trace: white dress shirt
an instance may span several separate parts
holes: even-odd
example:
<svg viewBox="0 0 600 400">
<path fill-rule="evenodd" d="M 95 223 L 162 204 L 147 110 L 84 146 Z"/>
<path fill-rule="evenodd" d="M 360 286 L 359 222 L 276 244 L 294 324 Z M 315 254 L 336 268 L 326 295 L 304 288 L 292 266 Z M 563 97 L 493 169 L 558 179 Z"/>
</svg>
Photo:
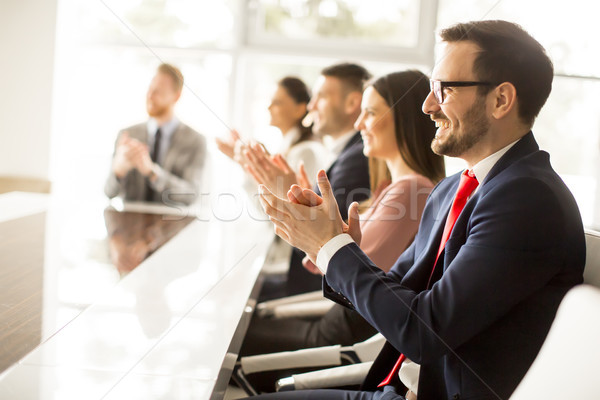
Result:
<svg viewBox="0 0 600 400">
<path fill-rule="evenodd" d="M 323 274 L 325 274 L 327 270 L 329 262 L 338 250 L 346 245 L 355 242 L 349 234 L 340 234 L 329 240 L 319 251 L 317 255 L 316 265 Z M 483 182 L 489 172 L 497 162 L 512 146 L 518 142 L 518 140 L 513 142 L 496 152 L 475 164 L 472 168 L 472 170 L 479 183 Z M 479 185 L 473 193 L 477 191 L 481 185 Z"/>
<path fill-rule="evenodd" d="M 320 141 L 310 140 L 305 140 L 299 143 L 294 143 L 301 137 L 301 130 L 295 127 L 284 135 L 278 152 L 283 155 L 292 169 L 297 172 L 301 161 L 303 164 L 311 185 L 315 182 L 317 173 L 321 169 L 325 169 L 329 164 L 332 157 L 330 153 Z"/>
<path fill-rule="evenodd" d="M 335 139 L 329 136 L 325 136 L 323 139 L 323 144 L 329 152 L 331 156 L 328 164 L 325 169 L 327 170 L 337 159 L 352 137 L 356 134 L 356 130 L 352 130 L 336 138 Z"/>
<path fill-rule="evenodd" d="M 282 134 L 282 140 L 279 146 L 277 153 L 284 154 L 284 155 L 291 149 L 293 144 L 299 139 L 301 135 L 301 131 L 298 127 L 294 127 Z"/>
</svg>

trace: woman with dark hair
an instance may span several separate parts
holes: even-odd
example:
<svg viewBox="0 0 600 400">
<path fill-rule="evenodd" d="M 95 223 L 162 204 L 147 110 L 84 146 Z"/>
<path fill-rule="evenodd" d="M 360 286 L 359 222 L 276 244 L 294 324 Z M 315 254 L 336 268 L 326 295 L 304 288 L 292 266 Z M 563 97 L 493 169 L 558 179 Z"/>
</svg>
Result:
<svg viewBox="0 0 600 400">
<path fill-rule="evenodd" d="M 364 154 L 368 156 L 370 165 L 372 198 L 361 205 L 362 248 L 381 269 L 389 270 L 402 251 L 408 247 L 416 233 L 425 201 L 434 184 L 441 180 L 445 175 L 444 159 L 432 152 L 430 145 L 435 135 L 435 125 L 421 110 L 421 104 L 430 91 L 428 78 L 421 72 L 412 70 L 388 74 L 378 79 L 366 87 L 363 95 L 362 110 L 355 127 L 361 131 L 364 144 Z M 381 178 L 381 170 L 387 171 L 387 181 Z"/>
<path fill-rule="evenodd" d="M 312 126 L 303 126 L 303 120 L 308 112 L 307 107 L 310 100 L 309 90 L 303 81 L 295 77 L 285 77 L 278 82 L 278 86 L 273 96 L 269 109 L 271 120 L 270 124 L 280 129 L 283 136 L 283 141 L 278 151 L 294 170 L 298 170 L 298 164 L 302 161 L 307 176 L 313 180 L 319 169 L 325 166 L 328 161 L 327 151 L 312 131 Z"/>
<path fill-rule="evenodd" d="M 268 109 L 271 115 L 271 125 L 280 128 L 284 136 L 294 129 L 298 130 L 299 135 L 295 135 L 292 146 L 306 140 L 315 140 L 311 127 L 306 127 L 302 125 L 302 120 L 306 115 L 308 111 L 307 106 L 310 101 L 310 95 L 309 90 L 303 81 L 295 77 L 285 77 L 278 82 L 278 86 L 272 98 L 271 104 Z"/>
<path fill-rule="evenodd" d="M 292 168 L 297 169 L 299 164 L 303 163 L 307 176 L 314 179 L 318 170 L 326 165 L 328 161 L 327 151 L 318 139 L 313 135 L 311 126 L 306 127 L 301 124 L 308 112 L 307 107 L 310 100 L 310 94 L 309 90 L 303 81 L 295 77 L 283 77 L 278 83 L 268 108 L 271 117 L 270 125 L 279 128 L 283 136 L 282 142 L 277 152 L 283 156 Z M 228 141 L 218 138 L 216 139 L 219 149 L 228 156 L 243 165 L 245 165 L 243 151 L 245 146 L 242 142 L 238 133 L 234 129 Z"/>
<path fill-rule="evenodd" d="M 373 196 L 361 205 L 360 223 L 362 234 L 360 246 L 376 265 L 388 272 L 396 260 L 412 241 L 417 231 L 426 200 L 434 185 L 445 176 L 444 158 L 434 154 L 430 146 L 435 134 L 435 124 L 420 109 L 430 90 L 428 77 L 419 71 L 406 71 L 389 74 L 376 80 L 367 86 L 363 95 L 361 112 L 354 127 L 361 131 L 364 143 L 364 154 L 370 158 L 371 183 Z M 241 350 L 241 355 L 259 354 L 338 344 L 350 345 L 368 338 L 377 332 L 357 313 L 335 303 L 324 316 L 316 319 L 292 318 L 279 320 L 254 317 Z M 315 273 L 320 273 L 313 263 L 305 259 L 305 267 Z M 274 389 L 264 385 L 266 380 L 254 381 L 262 390 Z M 320 201 L 320 199 L 297 199 L 301 202 Z"/>
</svg>

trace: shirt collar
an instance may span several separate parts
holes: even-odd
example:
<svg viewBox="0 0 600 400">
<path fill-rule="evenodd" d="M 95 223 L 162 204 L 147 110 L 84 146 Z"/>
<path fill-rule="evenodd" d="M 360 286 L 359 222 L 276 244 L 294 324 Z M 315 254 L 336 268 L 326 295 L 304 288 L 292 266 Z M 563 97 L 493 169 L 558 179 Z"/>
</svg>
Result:
<svg viewBox="0 0 600 400">
<path fill-rule="evenodd" d="M 477 191 L 487 176 L 490 171 L 493 167 L 504 154 L 520 140 L 520 138 L 482 160 L 480 161 L 471 168 L 476 178 L 480 185 L 474 190 Z"/>
<path fill-rule="evenodd" d="M 297 127 L 293 127 L 293 128 L 286 132 L 283 136 L 282 141 L 280 147 L 280 153 L 285 153 L 291 148 L 293 143 L 294 143 L 300 138 L 301 134 L 300 129 Z"/>
<path fill-rule="evenodd" d="M 325 136 L 323 139 L 323 143 L 327 150 L 336 157 L 340 154 L 351 139 L 357 131 L 352 130 L 334 139 L 329 136 Z"/>
<path fill-rule="evenodd" d="M 161 127 L 160 125 L 161 130 L 162 138 L 168 141 L 177 128 L 179 124 L 179 120 L 175 117 L 165 123 Z M 150 118 L 147 123 L 147 129 L 149 136 L 153 138 L 159 126 L 157 122 L 154 118 Z"/>
</svg>

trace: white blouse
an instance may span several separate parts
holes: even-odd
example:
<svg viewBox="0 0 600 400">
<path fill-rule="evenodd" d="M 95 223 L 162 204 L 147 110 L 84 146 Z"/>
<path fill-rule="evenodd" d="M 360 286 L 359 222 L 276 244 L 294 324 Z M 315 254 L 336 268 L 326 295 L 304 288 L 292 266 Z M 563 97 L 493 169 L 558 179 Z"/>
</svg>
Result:
<svg viewBox="0 0 600 400">
<path fill-rule="evenodd" d="M 319 170 L 326 168 L 329 164 L 331 156 L 326 148 L 320 142 L 312 140 L 308 140 L 292 145 L 300 136 L 302 132 L 297 128 L 293 128 L 283 136 L 283 140 L 280 147 L 279 153 L 282 154 L 292 169 L 297 172 L 300 161 L 303 161 L 309 179 L 312 185 L 316 182 L 316 176 Z"/>
</svg>

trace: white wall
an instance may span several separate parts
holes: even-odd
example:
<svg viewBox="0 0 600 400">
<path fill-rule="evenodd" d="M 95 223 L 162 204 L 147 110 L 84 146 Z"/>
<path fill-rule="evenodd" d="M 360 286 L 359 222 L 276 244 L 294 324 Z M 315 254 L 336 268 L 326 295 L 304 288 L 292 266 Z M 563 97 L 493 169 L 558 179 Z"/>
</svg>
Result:
<svg viewBox="0 0 600 400">
<path fill-rule="evenodd" d="M 42 178 L 48 178 L 52 103 L 52 86 L 53 78 L 57 0 L 1 0 L 0 5 L 0 175 L 23 176 Z"/>
</svg>

